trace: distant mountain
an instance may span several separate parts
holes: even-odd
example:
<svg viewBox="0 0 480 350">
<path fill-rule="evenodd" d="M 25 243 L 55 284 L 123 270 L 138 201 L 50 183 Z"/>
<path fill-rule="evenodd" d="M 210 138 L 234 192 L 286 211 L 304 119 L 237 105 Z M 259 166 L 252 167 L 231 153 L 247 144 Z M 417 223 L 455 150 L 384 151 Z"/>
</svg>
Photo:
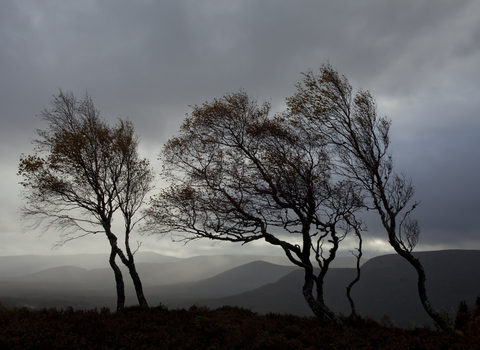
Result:
<svg viewBox="0 0 480 350">
<path fill-rule="evenodd" d="M 285 263 L 286 262 L 282 257 L 270 256 L 248 255 L 214 255 L 212 256 L 199 256 L 183 259 L 179 261 L 166 263 L 160 265 L 142 264 L 137 264 L 142 281 L 146 286 L 165 285 L 170 285 L 189 282 L 194 282 L 213 277 L 225 271 L 256 261 L 263 261 L 275 264 L 279 262 Z M 290 262 L 289 266 L 293 266 Z"/>
<path fill-rule="evenodd" d="M 416 284 L 416 271 L 400 256 L 393 254 L 373 258 L 363 265 L 361 279 L 351 292 L 356 304 L 357 313 L 378 319 L 387 314 L 393 322 L 402 327 L 411 327 L 415 325 L 432 325 L 432 321 L 425 312 L 419 300 Z M 427 276 L 427 292 L 432 306 L 439 311 L 444 309 L 453 317 L 460 301 L 465 300 L 472 306 L 480 292 L 480 250 L 446 250 L 440 251 L 415 253 L 425 268 Z M 229 297 L 203 301 L 208 307 L 218 307 L 222 305 L 235 305 L 251 309 L 261 313 L 273 312 L 280 313 L 290 313 L 303 316 L 313 316 L 302 295 L 303 270 L 296 270 L 285 276 L 275 283 L 268 284 L 252 291 Z M 350 309 L 345 294 L 345 288 L 355 275 L 354 269 L 331 269 L 327 275 L 325 285 L 325 301 L 337 313 L 350 314 Z"/>
<path fill-rule="evenodd" d="M 232 296 L 209 300 L 202 301 L 201 304 L 213 308 L 217 308 L 224 305 L 233 305 L 249 309 L 262 314 L 271 313 L 292 314 L 302 316 L 313 316 L 312 312 L 307 305 L 302 293 L 304 274 L 303 269 L 297 269 L 281 278 L 276 282 L 266 284 L 256 289 Z M 341 304 L 342 308 L 339 312 L 348 313 L 348 302 L 345 296 L 345 288 L 355 276 L 355 269 L 330 269 L 327 275 L 325 283 L 325 298 L 327 303 L 335 312 L 339 311 L 337 307 Z"/>
<path fill-rule="evenodd" d="M 297 268 L 293 266 L 282 266 L 260 261 L 249 262 L 225 271 L 229 266 L 250 260 L 254 256 L 223 256 L 219 257 L 197 257 L 192 260 L 205 268 L 195 276 L 210 275 L 216 270 L 223 271 L 213 277 L 194 282 L 186 282 L 173 285 L 159 285 L 160 279 L 148 279 L 163 273 L 165 277 L 170 274 L 182 273 L 182 269 L 191 265 L 172 268 L 171 263 L 155 264 L 138 264 L 138 269 L 142 277 L 145 293 L 151 305 L 163 304 L 181 301 L 182 307 L 188 307 L 200 300 L 237 294 L 277 280 Z M 107 306 L 113 308 L 116 298 L 113 274 L 110 269 L 98 269 L 88 270 L 72 266 L 63 266 L 49 269 L 33 274 L 5 279 L 0 283 L 0 301 L 28 305 L 32 307 L 49 307 L 65 305 L 69 299 L 76 308 L 87 308 Z M 127 272 L 123 266 L 127 296 L 127 304 L 136 304 L 134 289 Z"/>
<path fill-rule="evenodd" d="M 160 264 L 137 264 L 138 270 L 142 280 L 145 286 L 166 285 L 170 285 L 182 283 L 199 281 L 211 277 L 228 270 L 257 260 L 267 260 L 274 257 L 247 255 L 216 255 L 214 256 L 199 256 L 183 259 L 179 261 Z"/>
<path fill-rule="evenodd" d="M 164 258 L 152 255 L 147 262 L 137 264 L 149 303 L 154 306 L 160 303 L 172 308 L 187 308 L 194 304 L 216 307 L 224 305 L 238 305 L 262 313 L 289 313 L 304 316 L 313 315 L 302 296 L 303 271 L 293 266 L 278 265 L 267 262 L 270 257 L 248 256 L 204 256 L 157 263 L 150 261 Z M 110 268 L 87 269 L 75 266 L 59 266 L 20 276 L 0 278 L 0 302 L 11 305 L 27 305 L 35 308 L 72 306 L 78 308 L 108 307 L 113 308 L 116 300 L 113 274 Z M 415 324 L 433 324 L 422 308 L 417 294 L 415 270 L 398 255 L 393 254 L 372 258 L 363 265 L 361 281 L 353 288 L 352 294 L 359 314 L 378 319 L 386 315 L 399 326 L 409 327 Z M 445 309 L 453 316 L 460 301 L 465 300 L 471 306 L 480 292 L 480 251 L 466 250 L 447 250 L 441 251 L 416 253 L 425 267 L 427 275 L 427 290 L 432 306 L 438 310 Z M 350 314 L 350 308 L 345 295 L 345 288 L 355 276 L 355 268 L 332 268 L 327 275 L 325 283 L 325 301 L 337 313 Z M 133 287 L 127 272 L 122 266 L 126 284 L 127 304 L 136 304 Z M 9 270 L 18 270 L 18 260 L 17 267 Z"/>
<path fill-rule="evenodd" d="M 89 270 L 82 268 L 74 266 L 60 266 L 51 268 L 35 273 L 24 276 L 16 277 L 12 277 L 11 280 L 22 282 L 28 282 L 33 283 L 37 282 L 48 283 L 61 283 L 67 285 L 73 283 L 78 283 L 78 281 L 82 281 L 82 283 L 88 278 L 89 274 Z"/>
<path fill-rule="evenodd" d="M 364 265 L 365 276 L 362 276 L 362 284 L 358 287 L 359 311 L 376 318 L 386 314 L 392 319 L 405 326 L 412 326 L 413 321 L 417 324 L 432 324 L 431 320 L 425 313 L 418 297 L 416 272 L 406 261 L 397 255 L 387 255 L 372 259 Z M 473 305 L 477 296 L 480 295 L 480 250 L 446 250 L 414 253 L 419 258 L 425 269 L 427 277 L 426 285 L 428 296 L 433 307 L 438 310 L 446 310 L 451 316 L 455 314 L 460 301 L 465 300 L 469 305 Z"/>
<path fill-rule="evenodd" d="M 17 276 L 21 276 L 36 273 L 46 269 L 62 266 L 74 266 L 86 269 L 105 268 L 110 268 L 108 260 L 108 254 L 76 254 L 72 255 L 31 255 L 9 256 L 0 256 L 0 279 Z M 152 252 L 144 252 L 140 251 L 135 254 L 136 263 L 154 263 L 175 262 L 183 259 L 175 257 L 163 255 Z"/>
<path fill-rule="evenodd" d="M 184 259 L 150 252 L 138 252 L 135 256 L 136 264 L 143 283 L 146 286 L 174 284 L 197 281 L 212 277 L 227 270 L 255 261 L 263 261 L 278 265 L 293 266 L 285 256 L 235 255 L 198 256 Z M 113 274 L 108 262 L 108 255 L 98 254 L 79 254 L 75 255 L 44 256 L 40 255 L 12 256 L 0 256 L 0 281 L 23 276 L 27 278 L 35 278 L 33 275 L 42 271 L 61 266 L 73 266 L 93 271 L 89 277 L 93 283 L 102 283 L 113 280 Z M 333 267 L 355 266 L 355 257 L 341 257 L 334 260 Z M 48 282 L 50 277 L 41 275 L 39 279 Z M 128 274 L 126 269 L 118 262 L 124 272 Z M 50 276 L 55 279 L 62 279 Z M 56 272 L 51 272 L 54 276 Z M 83 275 L 82 279 L 87 277 Z"/>
<path fill-rule="evenodd" d="M 264 261 L 255 261 L 234 268 L 219 274 L 213 277 L 194 282 L 184 283 L 173 285 L 149 287 L 145 288 L 145 294 L 150 300 L 167 303 L 175 301 L 177 307 L 188 307 L 199 300 L 232 295 L 255 289 L 265 284 L 275 282 L 280 278 L 299 268 L 292 266 L 284 266 L 272 264 Z"/>
<path fill-rule="evenodd" d="M 265 261 L 277 265 L 292 266 L 291 262 L 284 256 L 236 255 L 225 255 L 199 256 L 188 258 L 181 258 L 145 251 L 140 251 L 135 254 L 135 260 L 138 265 L 144 265 L 143 267 L 146 279 L 157 280 L 152 284 L 171 284 L 199 280 L 211 277 L 223 271 L 254 261 Z M 73 255 L 32 255 L 10 256 L 0 256 L 0 280 L 5 278 L 23 276 L 32 274 L 55 267 L 66 266 L 74 266 L 89 270 L 102 268 L 109 269 L 108 254 L 75 254 Z M 337 257 L 332 264 L 333 267 L 354 267 L 356 262 L 354 257 Z M 165 264 L 160 270 L 155 264 Z"/>
<path fill-rule="evenodd" d="M 257 256 L 206 256 L 185 259 L 175 263 L 138 263 L 137 268 L 142 279 L 142 283 L 146 289 L 151 286 L 150 290 L 166 290 L 165 286 L 172 286 L 171 290 L 184 289 L 189 291 L 191 285 L 195 286 L 196 294 L 204 295 L 205 290 L 209 297 L 234 294 L 255 288 L 265 283 L 275 281 L 297 267 L 291 266 L 282 266 L 260 261 L 252 261 Z M 21 276 L 9 277 L 1 279 L 0 292 L 10 285 L 20 286 L 35 289 L 35 285 L 39 284 L 64 289 L 74 289 L 79 288 L 96 290 L 111 289 L 115 287 L 113 274 L 110 268 L 104 268 L 88 270 L 74 266 L 62 266 L 50 268 L 36 273 Z M 127 289 L 131 283 L 127 270 L 124 266 L 120 266 L 124 276 Z M 214 291 L 212 295 L 209 291 Z"/>
</svg>

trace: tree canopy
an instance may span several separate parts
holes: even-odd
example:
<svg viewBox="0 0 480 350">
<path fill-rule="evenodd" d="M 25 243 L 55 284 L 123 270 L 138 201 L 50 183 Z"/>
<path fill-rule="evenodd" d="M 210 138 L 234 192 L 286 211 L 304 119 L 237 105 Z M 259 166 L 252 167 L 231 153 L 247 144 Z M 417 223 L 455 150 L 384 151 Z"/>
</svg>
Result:
<svg viewBox="0 0 480 350">
<path fill-rule="evenodd" d="M 283 116 L 269 116 L 270 105 L 266 103 L 259 105 L 244 92 L 240 91 L 194 108 L 181 127 L 180 134 L 167 142 L 161 154 L 164 165 L 163 175 L 171 184 L 157 196 L 148 212 L 148 227 L 158 233 L 175 232 L 183 241 L 201 238 L 246 243 L 260 239 L 282 248 L 291 262 L 305 269 L 306 279 L 303 293 L 314 313 L 320 318 L 337 319 L 323 301 L 323 280 L 330 264 L 334 259 L 340 243 L 353 228 L 359 229 L 362 224 L 355 219 L 354 213 L 362 207 L 363 199 L 358 187 L 354 182 L 334 177 L 324 138 L 295 127 Z M 320 268 L 320 272 L 315 275 L 314 268 L 315 261 Z"/>
</svg>

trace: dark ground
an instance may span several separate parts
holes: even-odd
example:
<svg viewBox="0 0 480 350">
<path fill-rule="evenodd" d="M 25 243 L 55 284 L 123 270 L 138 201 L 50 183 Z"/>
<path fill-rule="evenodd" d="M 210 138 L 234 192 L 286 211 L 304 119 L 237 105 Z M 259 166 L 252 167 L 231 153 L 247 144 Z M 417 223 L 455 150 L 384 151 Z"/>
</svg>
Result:
<svg viewBox="0 0 480 350">
<path fill-rule="evenodd" d="M 275 314 L 259 315 L 245 309 L 227 306 L 214 310 L 194 306 L 189 309 L 168 310 L 163 307 L 150 308 L 132 307 L 126 309 L 125 314 L 112 313 L 109 309 L 83 311 L 49 309 L 34 311 L 24 308 L 1 308 L 0 313 L 0 349 L 276 349 L 476 349 L 480 349 L 480 336 L 467 335 L 463 336 L 453 332 L 442 332 L 419 328 L 409 330 L 385 327 L 370 319 L 344 319 L 345 326 L 341 327 L 323 324 L 314 318 Z"/>
</svg>

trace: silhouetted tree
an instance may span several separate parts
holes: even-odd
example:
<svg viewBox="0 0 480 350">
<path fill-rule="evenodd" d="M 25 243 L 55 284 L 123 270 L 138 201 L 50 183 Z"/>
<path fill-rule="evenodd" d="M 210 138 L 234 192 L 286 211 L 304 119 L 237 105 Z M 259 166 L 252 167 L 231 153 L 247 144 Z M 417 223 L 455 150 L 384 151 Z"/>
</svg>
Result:
<svg viewBox="0 0 480 350">
<path fill-rule="evenodd" d="M 39 140 L 34 140 L 35 155 L 21 156 L 18 175 L 23 176 L 23 197 L 26 203 L 20 208 L 25 220 L 33 219 L 34 223 L 29 228 L 35 228 L 45 223 L 44 229 L 55 228 L 61 231 L 59 245 L 84 236 L 101 232 L 105 233 L 111 247 L 109 263 L 115 274 L 117 293 L 117 310 L 122 311 L 124 307 L 125 295 L 122 273 L 115 261 L 117 254 L 128 268 L 136 289 L 138 301 L 142 305 L 147 305 L 143 292 L 141 282 L 135 267 L 133 255 L 129 241 L 131 231 L 141 218 L 137 214 L 143 203 L 146 195 L 152 186 L 153 174 L 147 160 L 139 157 L 137 152 L 138 142 L 131 122 L 121 120 L 113 128 L 102 118 L 88 95 L 78 102 L 71 92 L 60 92 L 51 103 L 52 108 L 43 110 L 39 116 L 48 123 L 49 128 L 45 130 L 37 130 Z M 117 237 L 112 230 L 113 215 L 118 211 L 122 212 L 125 223 L 125 242 L 126 255 L 118 245 Z"/>
<path fill-rule="evenodd" d="M 244 92 L 240 91 L 194 108 L 181 127 L 180 134 L 166 142 L 161 155 L 164 165 L 163 177 L 172 184 L 154 199 L 148 213 L 148 224 L 146 229 L 160 233 L 181 232 L 180 240 L 188 241 L 200 238 L 208 238 L 214 240 L 246 243 L 259 240 L 281 247 L 291 262 L 304 269 L 305 275 L 303 294 L 309 306 L 318 318 L 341 323 L 324 302 L 323 293 L 324 278 L 341 242 L 351 229 L 350 223 L 356 223 L 354 213 L 363 205 L 361 196 L 355 183 L 347 180 L 339 181 L 332 176 L 329 156 L 325 151 L 323 137 L 295 128 L 281 116 L 269 117 L 270 105 L 266 103 L 260 106 Z M 317 275 L 314 271 L 315 261 L 321 269 Z"/>
<path fill-rule="evenodd" d="M 424 309 L 442 329 L 449 329 L 448 324 L 431 306 L 426 293 L 425 285 L 426 275 L 423 267 L 418 258 L 413 257 L 412 251 L 417 243 L 420 232 L 418 221 L 410 216 L 418 203 L 408 206 L 415 192 L 412 182 L 406 175 L 393 172 L 393 159 L 388 149 L 390 142 L 389 138 L 390 120 L 377 117 L 376 102 L 368 91 L 359 91 L 354 94 L 348 80 L 326 63 L 320 69 L 318 76 L 311 71 L 303 74 L 303 80 L 298 84 L 296 94 L 287 100 L 291 120 L 298 128 L 302 128 L 308 134 L 318 135 L 329 147 L 327 151 L 331 156 L 333 172 L 360 185 L 371 200 L 365 202 L 365 207 L 377 212 L 387 233 L 389 242 L 396 252 L 405 259 L 416 269 L 418 276 L 418 292 Z"/>
<path fill-rule="evenodd" d="M 458 308 L 456 316 L 454 322 L 454 328 L 464 333 L 467 331 L 468 324 L 470 320 L 470 314 L 468 306 L 465 300 L 460 302 Z"/>
<path fill-rule="evenodd" d="M 480 317 L 480 295 L 478 295 L 476 299 L 473 312 L 473 318 Z"/>
<path fill-rule="evenodd" d="M 357 252 L 352 252 L 356 259 L 356 276 L 349 284 L 346 288 L 346 294 L 350 304 L 351 310 L 351 317 L 356 317 L 356 310 L 354 301 L 351 295 L 351 291 L 354 285 L 359 282 L 361 275 L 361 266 L 362 248 L 362 244 L 363 240 L 361 234 L 361 228 L 357 223 L 352 225 L 350 222 L 350 224 L 354 230 L 355 234 L 357 237 L 359 242 L 358 244 L 358 248 L 356 248 Z"/>
</svg>

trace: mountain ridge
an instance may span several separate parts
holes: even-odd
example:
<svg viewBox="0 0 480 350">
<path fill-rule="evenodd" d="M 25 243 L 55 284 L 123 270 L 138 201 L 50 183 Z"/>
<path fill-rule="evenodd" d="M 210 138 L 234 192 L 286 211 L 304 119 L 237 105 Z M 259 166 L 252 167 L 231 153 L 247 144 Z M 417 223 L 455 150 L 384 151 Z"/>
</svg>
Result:
<svg viewBox="0 0 480 350">
<path fill-rule="evenodd" d="M 144 282 L 144 290 L 151 307 L 161 303 L 171 308 L 187 308 L 194 304 L 216 307 L 228 305 L 245 307 L 260 313 L 290 313 L 302 316 L 313 315 L 302 296 L 303 270 L 293 266 L 282 266 L 263 261 L 247 261 L 253 257 L 223 256 L 219 261 L 212 256 L 161 263 L 139 263 L 137 267 Z M 115 307 L 115 282 L 111 270 L 106 268 L 86 270 L 72 265 L 17 278 L 2 278 L 0 285 L 0 301 L 9 303 L 13 306 L 26 304 L 36 308 L 73 306 L 77 308 Z M 395 323 L 403 327 L 422 324 L 431 325 L 431 321 L 423 309 L 418 297 L 415 269 L 397 254 L 388 254 L 370 259 L 362 267 L 362 275 L 359 283 L 354 286 L 352 293 L 359 314 L 378 319 L 387 314 Z M 423 263 L 427 276 L 427 293 L 434 308 L 438 311 L 445 310 L 453 316 L 460 301 L 465 300 L 471 306 L 480 292 L 480 250 L 445 250 L 413 253 Z M 345 295 L 345 288 L 356 275 L 356 270 L 351 268 L 331 268 L 325 278 L 325 299 L 328 306 L 336 313 L 350 314 L 350 308 Z M 126 270 L 122 267 L 124 272 L 128 305 L 136 304 L 135 294 Z M 158 277 L 178 274 L 188 270 L 190 274 L 180 282 L 164 283 Z M 200 273 L 192 268 L 203 266 L 212 268 Z M 70 274 L 68 281 L 61 277 L 61 273 Z M 74 276 L 86 276 L 85 280 Z M 150 269 L 151 275 L 143 273 Z M 173 267 L 171 271 L 160 271 Z M 193 281 L 192 276 L 199 278 Z"/>
<path fill-rule="evenodd" d="M 420 302 L 417 289 L 417 275 L 413 267 L 397 254 L 389 254 L 373 258 L 363 265 L 360 280 L 352 289 L 352 296 L 355 302 L 357 311 L 360 315 L 373 317 L 377 320 L 387 314 L 400 327 L 411 327 L 417 325 L 433 325 L 432 321 L 425 312 Z M 421 260 L 427 275 L 426 287 L 431 304 L 440 313 L 443 309 L 453 317 L 460 301 L 465 300 L 468 305 L 473 305 L 480 292 L 480 250 L 451 250 L 413 253 Z M 278 313 L 290 313 L 302 316 L 314 316 L 302 296 L 303 271 L 296 269 L 276 282 L 238 295 L 203 301 L 206 306 L 215 308 L 224 304 L 248 308 L 259 313 L 273 312 Z M 345 288 L 355 276 L 354 269 L 331 269 L 325 278 L 325 302 L 335 313 L 350 314 L 350 307 L 346 297 Z"/>
</svg>

